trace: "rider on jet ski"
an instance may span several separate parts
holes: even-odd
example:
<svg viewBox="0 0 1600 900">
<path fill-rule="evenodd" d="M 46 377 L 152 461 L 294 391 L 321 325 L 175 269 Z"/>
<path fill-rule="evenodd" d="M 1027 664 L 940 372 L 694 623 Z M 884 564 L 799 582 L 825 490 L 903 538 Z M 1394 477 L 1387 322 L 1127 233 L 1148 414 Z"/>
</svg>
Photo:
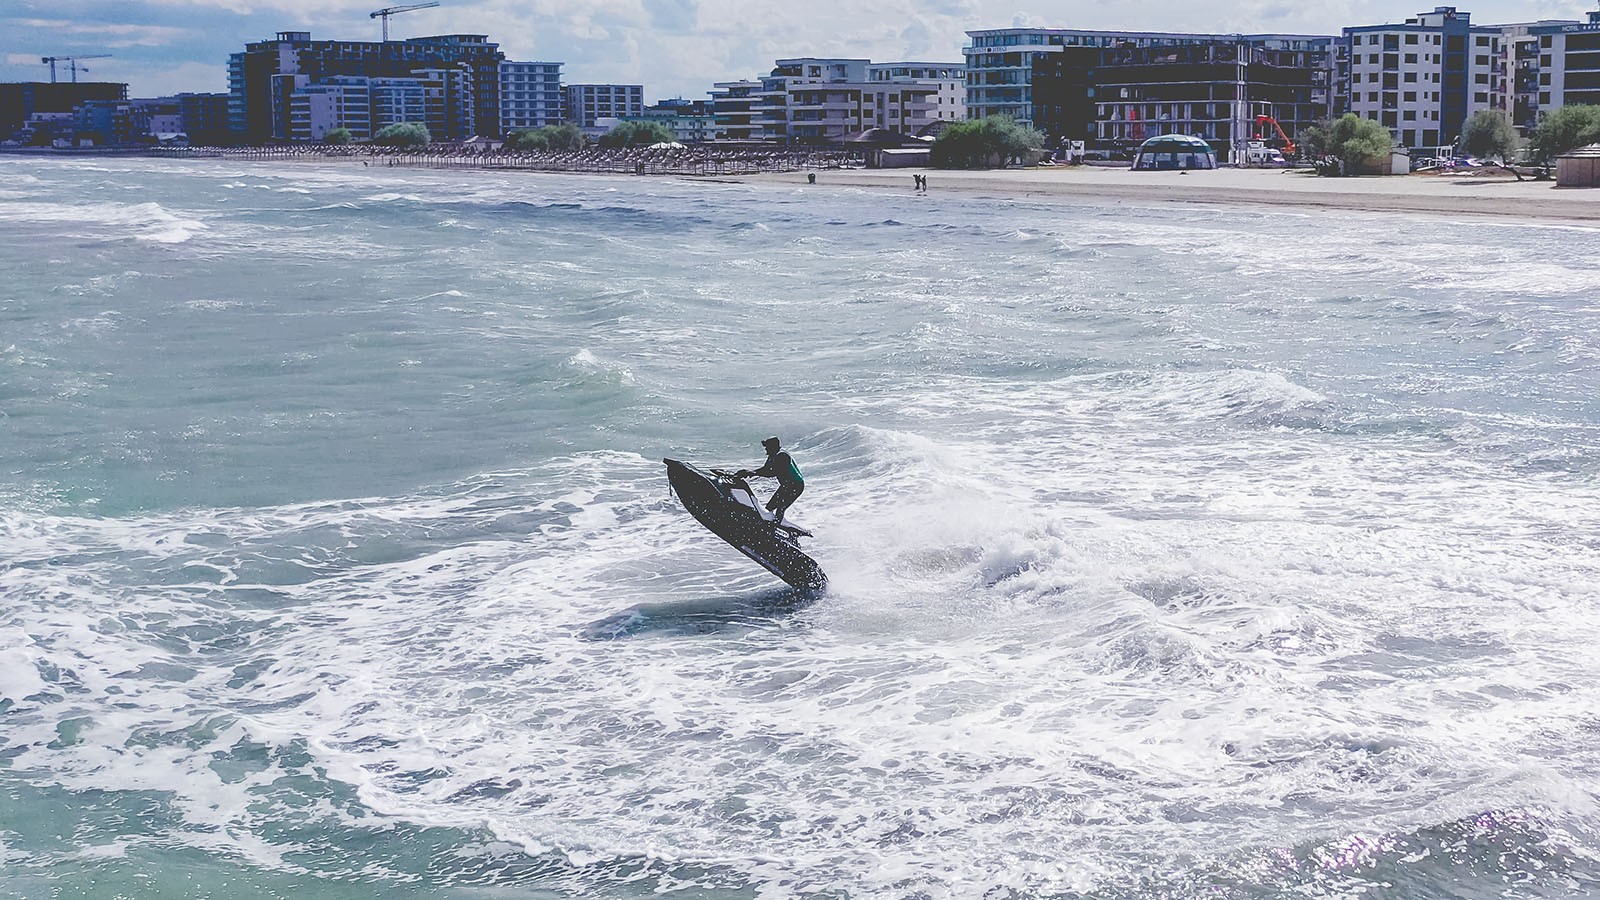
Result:
<svg viewBox="0 0 1600 900">
<path fill-rule="evenodd" d="M 763 440 L 762 445 L 767 454 L 766 462 L 757 470 L 739 470 L 736 475 L 742 478 L 757 476 L 778 479 L 779 487 L 767 502 L 766 508 L 774 514 L 776 523 L 781 524 L 786 510 L 804 491 L 804 478 L 789 454 L 780 450 L 780 441 L 776 436 Z"/>
</svg>

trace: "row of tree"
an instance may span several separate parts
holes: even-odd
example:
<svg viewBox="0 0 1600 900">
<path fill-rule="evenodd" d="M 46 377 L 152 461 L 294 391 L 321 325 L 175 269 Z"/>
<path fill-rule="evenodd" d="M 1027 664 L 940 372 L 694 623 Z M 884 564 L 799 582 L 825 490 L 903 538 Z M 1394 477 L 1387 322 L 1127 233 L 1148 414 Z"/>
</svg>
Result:
<svg viewBox="0 0 1600 900">
<path fill-rule="evenodd" d="M 1557 109 L 1544 117 L 1524 141 L 1503 111 L 1482 109 L 1464 122 L 1458 149 L 1464 154 L 1507 166 L 1525 146 L 1532 151 L 1533 160 L 1545 165 L 1559 156 L 1576 148 L 1600 142 L 1600 105 L 1569 105 Z M 1329 161 L 1326 171 L 1355 172 L 1364 161 L 1389 153 L 1393 142 L 1389 131 L 1378 122 L 1350 114 L 1308 128 L 1301 134 L 1300 143 L 1311 157 Z"/>
</svg>

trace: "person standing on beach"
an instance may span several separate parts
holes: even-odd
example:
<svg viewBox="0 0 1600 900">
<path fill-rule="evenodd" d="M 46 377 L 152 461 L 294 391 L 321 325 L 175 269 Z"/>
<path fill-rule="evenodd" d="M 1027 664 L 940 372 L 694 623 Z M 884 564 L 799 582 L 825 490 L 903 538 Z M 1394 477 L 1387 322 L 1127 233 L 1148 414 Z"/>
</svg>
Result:
<svg viewBox="0 0 1600 900">
<path fill-rule="evenodd" d="M 772 437 L 763 441 L 762 445 L 767 454 L 766 462 L 757 470 L 740 469 L 735 475 L 740 478 L 757 477 L 770 477 L 778 480 L 779 486 L 767 503 L 766 508 L 773 513 L 777 524 L 781 524 L 786 511 L 804 491 L 804 480 L 800 471 L 788 453 L 781 450 L 779 437 Z"/>
</svg>

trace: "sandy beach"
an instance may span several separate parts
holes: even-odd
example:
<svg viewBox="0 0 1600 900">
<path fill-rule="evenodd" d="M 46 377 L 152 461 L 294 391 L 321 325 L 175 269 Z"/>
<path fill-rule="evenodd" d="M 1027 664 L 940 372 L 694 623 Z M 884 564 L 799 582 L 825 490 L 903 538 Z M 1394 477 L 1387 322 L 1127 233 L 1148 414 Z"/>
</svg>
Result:
<svg viewBox="0 0 1600 900">
<path fill-rule="evenodd" d="M 923 169 L 825 171 L 817 174 L 818 186 L 842 186 L 912 191 L 912 171 L 927 174 L 930 193 L 958 192 L 1019 198 L 1073 200 L 1102 203 L 1279 206 L 1581 222 L 1600 222 L 1600 189 L 1560 189 L 1551 181 L 1516 181 L 1510 174 L 1375 176 L 1323 179 L 1306 170 L 1224 169 L 1190 172 L 1135 172 L 1126 168 L 1082 166 L 974 171 Z M 805 174 L 748 175 L 738 180 L 752 183 L 806 183 Z"/>
</svg>

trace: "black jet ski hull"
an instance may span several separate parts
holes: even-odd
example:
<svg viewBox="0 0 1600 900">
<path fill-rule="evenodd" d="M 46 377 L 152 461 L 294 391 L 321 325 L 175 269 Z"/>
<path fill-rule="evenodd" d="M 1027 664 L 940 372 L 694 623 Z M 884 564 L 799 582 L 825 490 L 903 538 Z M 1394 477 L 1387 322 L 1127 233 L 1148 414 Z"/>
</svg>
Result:
<svg viewBox="0 0 1600 900">
<path fill-rule="evenodd" d="M 665 459 L 669 483 L 682 504 L 705 528 L 794 588 L 817 590 L 827 586 L 827 577 L 818 564 L 801 550 L 792 532 L 765 519 L 754 504 L 754 494 L 749 495 L 750 503 L 742 502 L 740 491 L 748 493 L 748 486 L 742 480 L 715 474 L 673 459 Z"/>
</svg>

